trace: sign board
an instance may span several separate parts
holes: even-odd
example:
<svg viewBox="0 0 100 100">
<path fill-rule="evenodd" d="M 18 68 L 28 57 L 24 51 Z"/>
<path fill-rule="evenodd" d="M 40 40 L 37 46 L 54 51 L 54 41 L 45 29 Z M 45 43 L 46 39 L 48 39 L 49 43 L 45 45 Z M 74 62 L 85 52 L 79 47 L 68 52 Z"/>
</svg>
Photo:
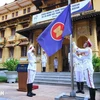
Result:
<svg viewBox="0 0 100 100">
<path fill-rule="evenodd" d="M 43 12 L 39 14 L 33 15 L 32 22 L 33 24 L 36 23 L 44 21 L 53 19 L 57 17 L 65 8 L 66 6 L 59 8 L 45 12 Z M 73 14 L 85 11 L 92 10 L 92 5 L 91 0 L 86 0 L 72 4 L 71 5 L 71 14 Z"/>
</svg>

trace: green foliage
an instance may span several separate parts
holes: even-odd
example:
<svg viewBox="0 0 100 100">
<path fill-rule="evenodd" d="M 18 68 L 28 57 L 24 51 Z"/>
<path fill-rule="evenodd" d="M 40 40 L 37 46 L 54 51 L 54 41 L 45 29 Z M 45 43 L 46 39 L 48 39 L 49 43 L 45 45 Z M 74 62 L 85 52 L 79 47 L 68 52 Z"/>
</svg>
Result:
<svg viewBox="0 0 100 100">
<path fill-rule="evenodd" d="M 10 59 L 5 61 L 2 65 L 7 68 L 8 71 L 15 71 L 17 66 L 19 63 L 20 62 L 16 59 L 12 58 Z"/>
<path fill-rule="evenodd" d="M 7 80 L 7 78 L 2 76 L 0 76 L 0 82 L 6 82 Z"/>
<path fill-rule="evenodd" d="M 100 72 L 100 58 L 95 55 L 97 54 L 94 54 L 93 57 L 92 61 L 94 68 L 95 73 L 96 72 Z"/>
</svg>

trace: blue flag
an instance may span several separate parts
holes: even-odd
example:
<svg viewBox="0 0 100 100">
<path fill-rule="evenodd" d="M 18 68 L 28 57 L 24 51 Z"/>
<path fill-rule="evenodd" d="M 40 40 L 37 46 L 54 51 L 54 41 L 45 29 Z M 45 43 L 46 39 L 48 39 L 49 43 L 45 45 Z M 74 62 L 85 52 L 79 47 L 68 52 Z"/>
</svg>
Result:
<svg viewBox="0 0 100 100">
<path fill-rule="evenodd" d="M 47 54 L 49 56 L 51 56 L 58 51 L 58 50 L 62 48 L 62 43 L 64 39 L 65 36 L 72 34 L 72 23 L 71 16 L 70 5 L 68 5 L 64 10 L 54 21 L 50 23 L 46 29 L 40 34 L 37 40 L 40 45 L 44 50 Z"/>
</svg>

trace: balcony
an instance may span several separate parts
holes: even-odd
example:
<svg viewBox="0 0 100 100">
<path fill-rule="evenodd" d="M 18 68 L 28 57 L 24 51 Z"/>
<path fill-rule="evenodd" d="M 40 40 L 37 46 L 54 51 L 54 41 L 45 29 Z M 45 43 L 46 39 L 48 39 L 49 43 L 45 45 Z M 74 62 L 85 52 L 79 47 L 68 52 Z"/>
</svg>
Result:
<svg viewBox="0 0 100 100">
<path fill-rule="evenodd" d="M 20 60 L 20 62 L 28 62 L 28 61 L 27 57 L 21 57 Z"/>
<path fill-rule="evenodd" d="M 17 36 L 13 35 L 11 36 L 9 36 L 7 40 L 9 42 L 15 42 L 15 37 Z"/>
<path fill-rule="evenodd" d="M 10 48 L 16 46 L 16 44 L 12 44 L 8 43 L 4 46 L 7 48 Z"/>
<path fill-rule="evenodd" d="M 0 44 L 4 44 L 4 37 L 0 37 Z"/>
<path fill-rule="evenodd" d="M 26 38 L 26 37 L 21 35 L 20 38 L 20 40 L 27 40 L 28 42 L 28 38 Z"/>
</svg>

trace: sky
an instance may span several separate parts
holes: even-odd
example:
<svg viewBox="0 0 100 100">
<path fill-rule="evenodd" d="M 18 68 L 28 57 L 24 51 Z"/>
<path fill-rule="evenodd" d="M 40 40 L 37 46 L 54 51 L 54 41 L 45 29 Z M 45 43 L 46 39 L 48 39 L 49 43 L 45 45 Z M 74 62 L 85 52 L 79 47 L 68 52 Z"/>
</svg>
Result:
<svg viewBox="0 0 100 100">
<path fill-rule="evenodd" d="M 0 6 L 2 6 L 6 3 L 9 3 L 15 1 L 13 0 L 0 0 Z"/>
</svg>

